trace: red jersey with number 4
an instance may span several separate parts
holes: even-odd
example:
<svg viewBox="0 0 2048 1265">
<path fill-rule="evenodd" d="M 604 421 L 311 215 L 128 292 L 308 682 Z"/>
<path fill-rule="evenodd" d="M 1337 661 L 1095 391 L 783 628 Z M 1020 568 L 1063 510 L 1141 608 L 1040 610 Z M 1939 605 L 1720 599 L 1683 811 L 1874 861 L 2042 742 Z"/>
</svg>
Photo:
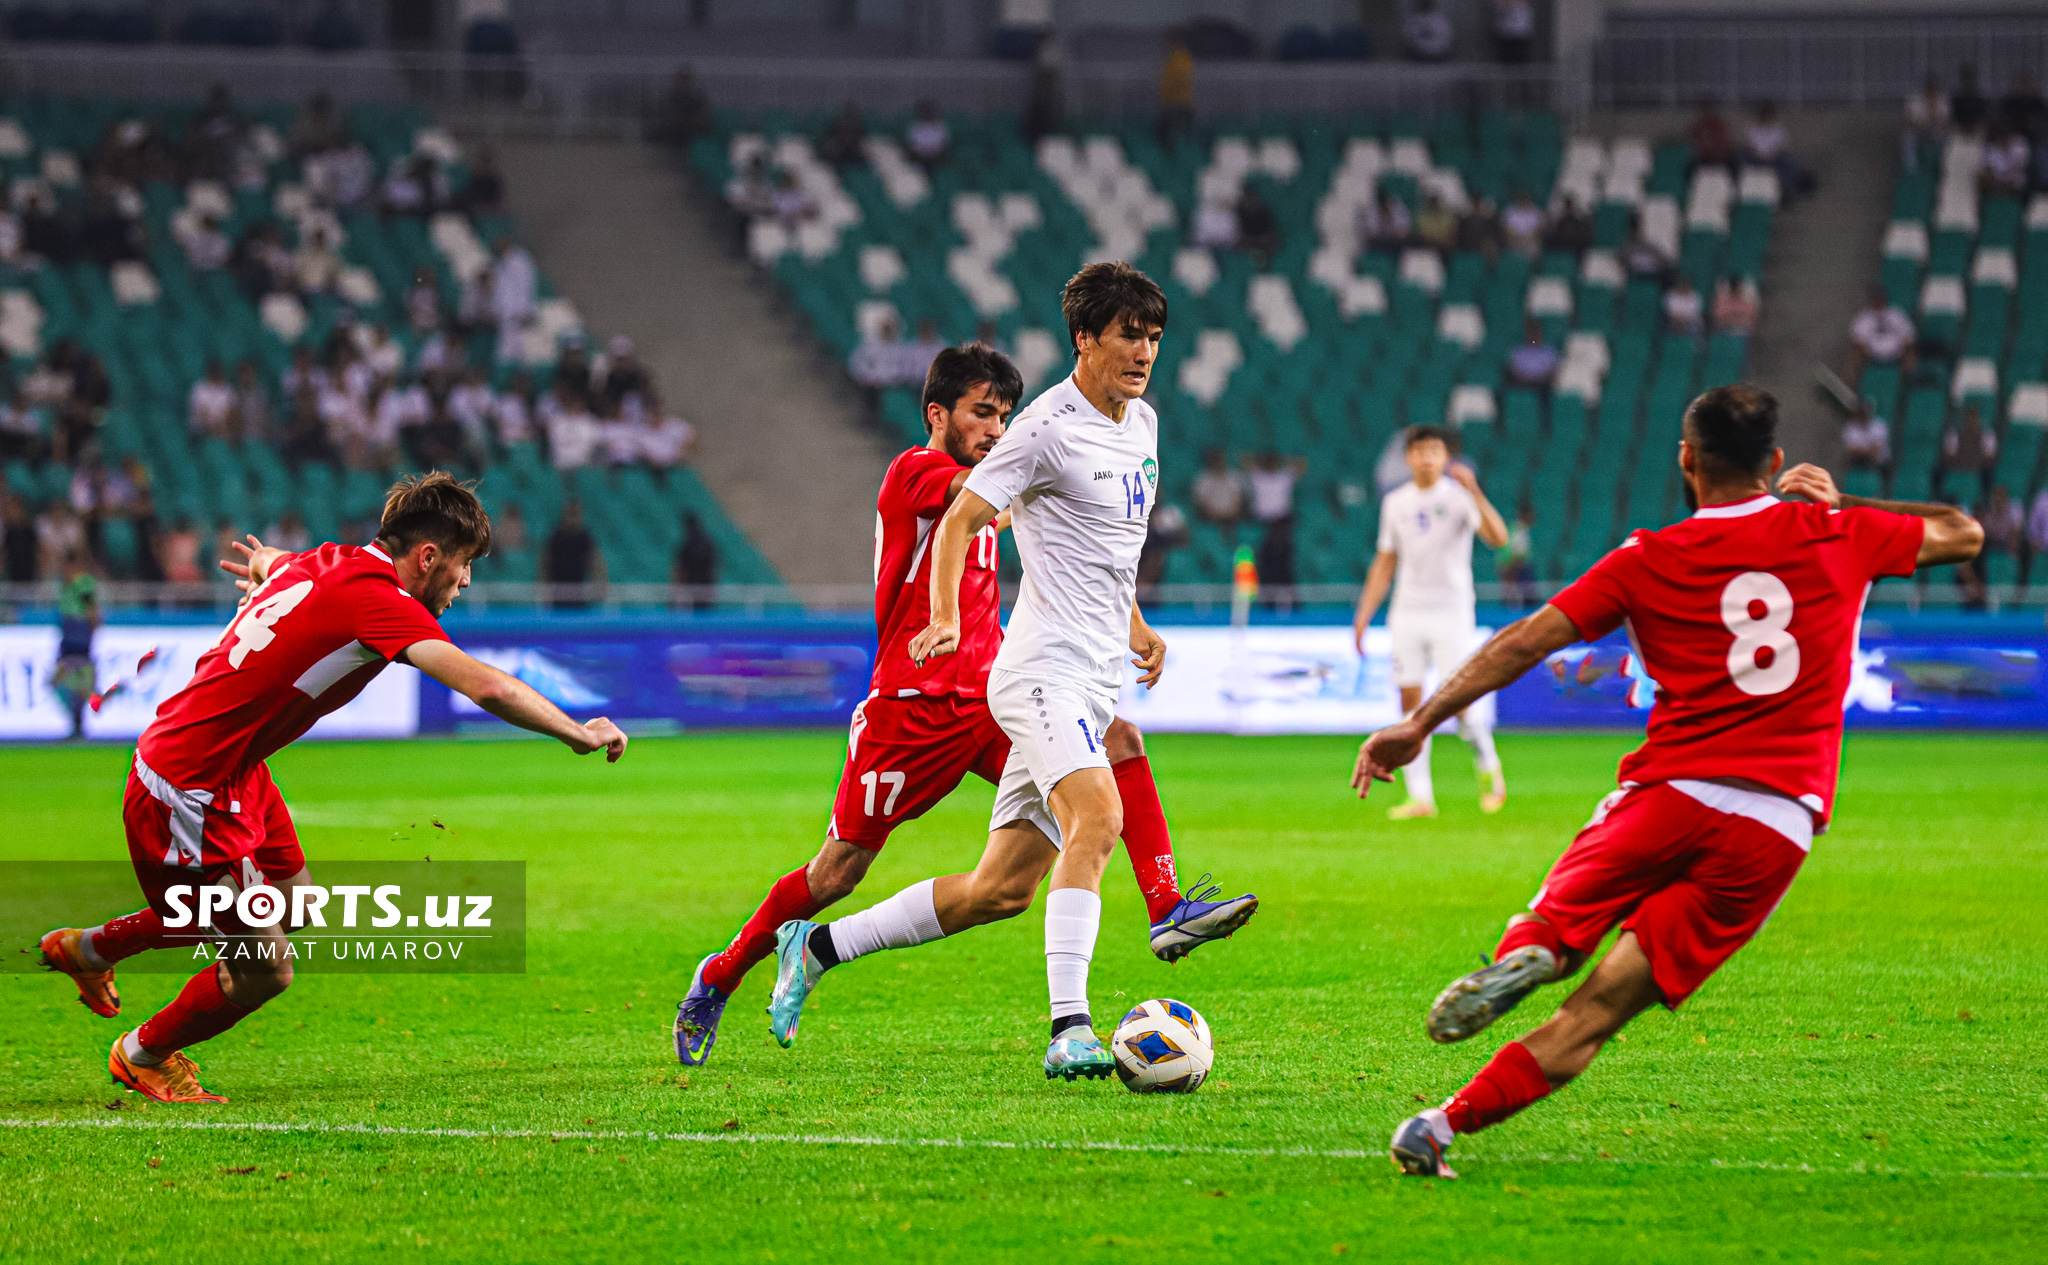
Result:
<svg viewBox="0 0 2048 1265">
<path fill-rule="evenodd" d="M 330 544 L 275 560 L 264 582 L 211 648 L 199 657 L 192 681 L 163 704 L 137 743 L 140 759 L 177 789 L 206 790 L 232 786 L 249 770 L 306 732 L 321 717 L 349 703 L 400 652 L 419 641 L 449 639 L 429 610 L 400 586 L 390 557 L 374 546 L 350 547 Z"/>
<path fill-rule="evenodd" d="M 875 605 L 879 647 L 870 690 L 888 698 L 913 694 L 985 698 L 988 672 L 1002 641 L 998 581 L 998 540 L 995 525 L 986 526 L 971 543 L 959 591 L 960 643 L 955 653 L 933 657 L 920 667 L 908 655 L 908 645 L 930 622 L 931 532 L 945 512 L 950 481 L 964 468 L 943 451 L 920 447 L 904 452 L 891 464 L 878 493 L 875 538 Z"/>
<path fill-rule="evenodd" d="M 1591 641 L 1626 623 L 1643 669 L 1657 685 L 1645 743 L 1620 763 L 1619 781 L 1645 785 L 1690 778 L 1740 777 L 1758 782 L 1807 805 L 1823 829 L 1832 810 L 1857 629 L 1868 587 L 1876 577 L 1911 575 L 1924 534 L 1923 519 L 1869 508 L 1835 509 L 1766 497 L 1700 509 L 1689 519 L 1658 531 L 1638 531 L 1551 601 Z"/>
</svg>

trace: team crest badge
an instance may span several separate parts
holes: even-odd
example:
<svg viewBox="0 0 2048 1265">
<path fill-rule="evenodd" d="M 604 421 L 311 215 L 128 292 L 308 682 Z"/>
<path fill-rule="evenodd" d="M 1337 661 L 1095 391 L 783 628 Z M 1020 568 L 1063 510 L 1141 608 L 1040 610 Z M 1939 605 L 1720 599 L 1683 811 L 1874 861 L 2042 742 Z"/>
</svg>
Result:
<svg viewBox="0 0 2048 1265">
<path fill-rule="evenodd" d="M 1157 482 L 1158 466 L 1156 460 L 1148 459 L 1143 462 L 1142 473 L 1149 487 L 1156 488 Z"/>
</svg>

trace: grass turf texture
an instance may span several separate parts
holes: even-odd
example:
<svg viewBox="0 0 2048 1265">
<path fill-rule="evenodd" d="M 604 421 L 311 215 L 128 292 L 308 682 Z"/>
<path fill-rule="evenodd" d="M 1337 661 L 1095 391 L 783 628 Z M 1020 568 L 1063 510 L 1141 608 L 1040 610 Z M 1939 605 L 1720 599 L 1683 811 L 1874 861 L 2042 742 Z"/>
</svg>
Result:
<svg viewBox="0 0 2048 1265">
<path fill-rule="evenodd" d="M 1349 741 L 1158 736 L 1150 741 L 1186 877 L 1208 867 L 1264 903 L 1243 935 L 1169 968 L 1146 952 L 1142 908 L 1120 856 L 1109 873 L 1091 996 L 1104 1023 L 1145 996 L 1179 996 L 1207 1014 L 1218 1040 L 1218 1070 L 1194 1097 L 1139 1097 L 1110 1084 L 1044 1082 L 1042 925 L 1039 915 L 851 964 L 823 981 L 794 1050 L 775 1049 L 761 1017 L 772 959 L 742 986 L 710 1067 L 682 1071 L 669 1052 L 672 1009 L 698 956 L 723 942 L 771 881 L 815 849 L 844 739 L 805 733 L 645 740 L 611 769 L 538 742 L 304 745 L 273 762 L 313 860 L 471 856 L 531 862 L 528 976 L 312 976 L 196 1055 L 228 1107 L 147 1108 L 106 1082 L 107 1044 L 173 994 L 181 975 L 125 975 L 123 1021 L 94 1019 L 59 978 L 6 974 L 0 1117 L 36 1126 L 0 1128 L 0 1258 L 135 1261 L 192 1253 L 348 1259 L 432 1254 L 435 1259 L 1128 1258 L 1133 1250 L 1217 1249 L 1236 1259 L 1292 1259 L 1401 1250 L 1459 1259 L 1552 1260 L 1597 1242 L 1637 1259 L 2032 1259 L 2048 1230 L 2048 936 L 2038 906 L 2048 865 L 2046 742 L 2013 737 L 1851 738 L 1838 817 L 1771 926 L 1680 1013 L 1646 1015 L 1576 1085 L 1455 1149 L 1460 1182 L 1397 1179 L 1382 1152 L 1394 1122 L 1459 1086 L 1501 1042 L 1546 1015 L 1545 997 L 1470 1044 L 1435 1048 L 1421 1035 L 1421 1015 L 1440 985 L 1473 966 L 1611 781 L 1623 737 L 1521 736 L 1501 740 L 1514 796 L 1498 818 L 1476 812 L 1459 743 L 1438 744 L 1443 818 L 1396 824 L 1348 797 Z M 123 857 L 119 823 L 124 750 L 0 750 L 0 860 Z M 896 837 L 847 911 L 977 856 L 991 792 L 977 783 Z M 781 1141 L 794 1135 L 1016 1143 L 951 1147 Z M 486 1137 L 330 1130 L 481 1130 Z"/>
</svg>

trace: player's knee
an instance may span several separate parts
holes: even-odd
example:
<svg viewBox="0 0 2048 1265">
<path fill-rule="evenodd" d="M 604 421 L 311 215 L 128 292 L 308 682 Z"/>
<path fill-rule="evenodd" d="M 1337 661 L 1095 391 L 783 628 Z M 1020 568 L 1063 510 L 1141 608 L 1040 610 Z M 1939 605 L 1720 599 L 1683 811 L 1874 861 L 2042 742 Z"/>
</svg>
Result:
<svg viewBox="0 0 2048 1265">
<path fill-rule="evenodd" d="M 231 1000 L 247 1009 L 255 1009 L 286 991 L 294 980 L 294 966 L 288 959 L 251 968 L 229 971 Z"/>
<path fill-rule="evenodd" d="M 1145 753 L 1142 731 L 1136 726 L 1121 717 L 1114 719 L 1103 735 L 1105 753 L 1111 764 L 1119 764 L 1127 760 L 1144 757 Z"/>
</svg>

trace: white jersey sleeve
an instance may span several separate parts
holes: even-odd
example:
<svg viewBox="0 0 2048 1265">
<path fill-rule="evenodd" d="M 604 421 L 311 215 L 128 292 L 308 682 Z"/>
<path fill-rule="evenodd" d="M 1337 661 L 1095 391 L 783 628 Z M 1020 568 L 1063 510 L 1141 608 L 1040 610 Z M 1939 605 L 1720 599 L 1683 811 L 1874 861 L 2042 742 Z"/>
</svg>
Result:
<svg viewBox="0 0 2048 1265">
<path fill-rule="evenodd" d="M 969 474 L 963 489 L 974 492 L 999 512 L 1009 508 L 1014 500 L 1045 488 L 1057 473 L 1060 429 L 1044 423 L 1043 417 L 1029 416 L 1031 409 L 1011 421 L 1001 440 Z"/>
</svg>

